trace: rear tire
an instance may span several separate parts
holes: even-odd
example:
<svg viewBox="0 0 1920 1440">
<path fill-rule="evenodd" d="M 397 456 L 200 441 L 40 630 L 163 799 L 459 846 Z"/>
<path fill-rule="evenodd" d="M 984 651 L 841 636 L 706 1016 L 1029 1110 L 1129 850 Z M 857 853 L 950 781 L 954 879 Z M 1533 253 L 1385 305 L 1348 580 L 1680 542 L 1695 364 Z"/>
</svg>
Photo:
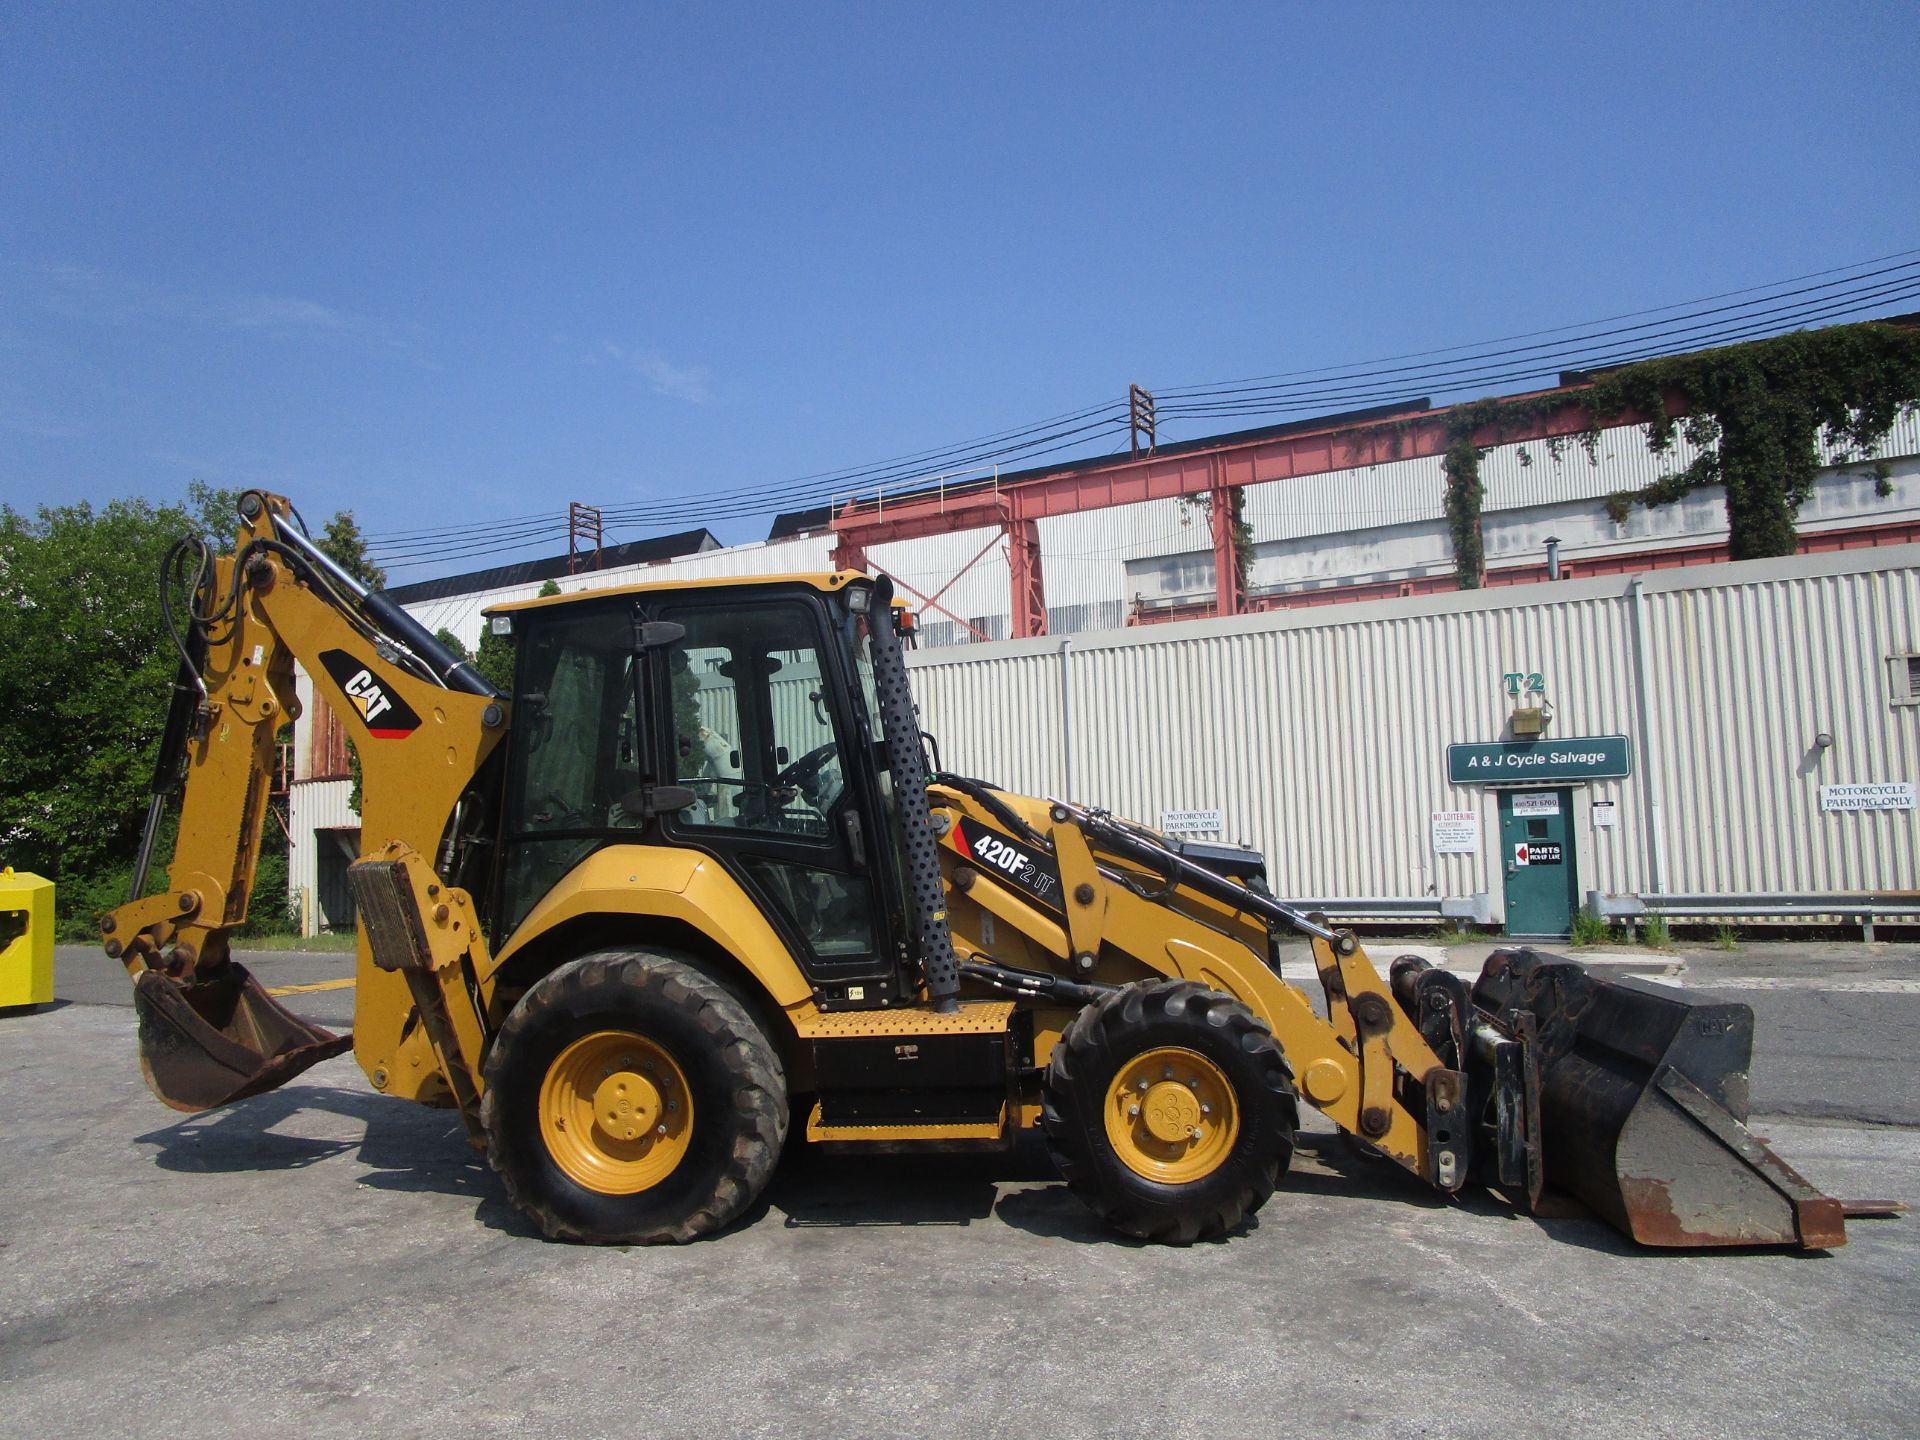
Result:
<svg viewBox="0 0 1920 1440">
<path fill-rule="evenodd" d="M 680 1243 L 720 1229 L 750 1207 L 769 1181 L 785 1139 L 789 1115 L 784 1072 L 772 1044 L 741 1003 L 686 961 L 663 951 L 601 951 L 561 966 L 530 987 L 501 1027 L 486 1064 L 482 1114 L 488 1158 L 514 1203 L 553 1238 L 595 1243 Z"/>
<path fill-rule="evenodd" d="M 1271 1195 L 1292 1156 L 1299 1115 L 1291 1073 L 1269 1030 L 1241 1003 L 1194 981 L 1158 980 L 1128 986 L 1084 1009 L 1066 1029 L 1048 1064 L 1041 1121 L 1053 1158 L 1068 1184 L 1108 1225 L 1137 1238 L 1181 1245 L 1233 1231 Z"/>
</svg>

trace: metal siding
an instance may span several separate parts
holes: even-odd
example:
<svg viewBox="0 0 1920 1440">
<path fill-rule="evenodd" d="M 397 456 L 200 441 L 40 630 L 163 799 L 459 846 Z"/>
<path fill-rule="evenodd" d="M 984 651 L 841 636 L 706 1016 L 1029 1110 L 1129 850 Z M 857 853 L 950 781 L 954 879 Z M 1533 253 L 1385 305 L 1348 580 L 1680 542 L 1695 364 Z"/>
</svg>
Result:
<svg viewBox="0 0 1920 1440">
<path fill-rule="evenodd" d="M 334 844 L 331 838 L 316 833 L 322 829 L 359 828 L 361 818 L 346 805 L 351 791 L 351 780 L 327 780 L 319 781 L 297 781 L 290 786 L 288 825 L 294 841 L 289 850 L 289 889 L 297 914 L 303 895 L 306 899 L 310 934 L 321 913 L 319 861 L 320 846 Z M 334 902 L 345 903 L 345 896 L 333 896 Z"/>
<path fill-rule="evenodd" d="M 630 584 L 722 576 L 822 572 L 832 569 L 832 536 L 817 535 L 695 553 L 659 563 L 627 566 L 563 577 L 554 582 L 567 594 Z M 544 581 L 415 603 L 404 608 L 432 632 L 445 627 L 471 651 L 478 647 L 482 612 L 492 605 L 538 596 Z"/>
<path fill-rule="evenodd" d="M 941 610 L 926 609 L 911 592 L 902 596 L 917 609 L 925 609 L 925 618 L 932 623 L 954 623 L 942 610 L 964 622 L 1010 615 L 1011 578 L 1006 544 L 998 528 L 972 528 L 916 540 L 869 546 L 867 553 L 871 567 L 899 578 L 923 596 L 937 596 Z"/>
<path fill-rule="evenodd" d="M 1920 780 L 1920 714 L 1890 704 L 1886 656 L 1920 646 L 1920 572 L 1908 567 L 1723 588 L 1647 593 L 1653 686 L 1653 742 L 1664 769 L 1657 777 L 1665 824 L 1668 891 L 1829 891 L 1878 887 L 1911 888 L 1920 881 L 1916 812 L 1823 813 L 1817 801 L 1821 784 Z M 1822 755 L 1812 744 L 1817 732 L 1831 733 L 1835 744 Z"/>
<path fill-rule="evenodd" d="M 1245 511 L 1257 543 L 1442 519 L 1443 475 L 1441 458 L 1427 457 L 1246 486 Z M 1671 451 L 1658 455 L 1647 449 L 1644 426 L 1620 426 L 1601 431 L 1592 459 L 1578 439 L 1568 439 L 1557 450 L 1541 441 L 1495 445 L 1481 456 L 1481 476 L 1486 489 L 1484 509 L 1490 512 L 1597 499 L 1616 491 L 1641 488 L 1690 464 L 1699 451 L 1677 432 Z M 1896 422 L 1879 451 L 1888 458 L 1920 455 L 1920 413 L 1906 412 Z M 1840 450 L 1822 440 L 1819 447 L 1824 465 L 1842 464 Z"/>
<path fill-rule="evenodd" d="M 1649 772 L 1662 817 L 1667 891 L 1818 890 L 1915 885 L 1916 813 L 1824 815 L 1817 808 L 1820 782 L 1920 779 L 1920 710 L 1889 705 L 1886 656 L 1920 648 L 1920 552 L 1904 546 L 1872 554 L 1808 557 L 1651 576 L 1644 595 L 1652 735 L 1638 733 L 1633 612 L 1625 577 L 1563 583 L 1555 595 L 1487 593 L 1371 603 L 1342 614 L 1304 612 L 1074 637 L 1068 652 L 1073 686 L 1074 797 L 1154 825 L 1167 809 L 1223 809 L 1227 836 L 1265 850 L 1276 890 L 1297 895 L 1412 897 L 1489 893 L 1500 912 L 1503 878 L 1494 790 L 1446 784 L 1444 756 L 1448 742 L 1498 739 L 1509 707 L 1499 677 L 1511 670 L 1541 670 L 1555 713 L 1552 735 L 1627 734 L 1634 744 L 1634 776 L 1588 784 L 1572 815 L 1581 889 L 1630 894 L 1651 887 L 1645 851 Z M 948 764 L 1029 794 L 1058 794 L 1064 785 L 1057 639 L 917 654 L 910 660 L 926 726 L 939 735 Z M 1481 851 L 1464 856 L 1432 854 L 1428 818 L 1434 809 L 1476 810 L 1481 820 Z M 1813 771 L 1799 774 L 1814 733 L 1825 728 L 1837 743 Z M 1595 831 L 1586 802 L 1614 800 L 1616 826 Z"/>
</svg>

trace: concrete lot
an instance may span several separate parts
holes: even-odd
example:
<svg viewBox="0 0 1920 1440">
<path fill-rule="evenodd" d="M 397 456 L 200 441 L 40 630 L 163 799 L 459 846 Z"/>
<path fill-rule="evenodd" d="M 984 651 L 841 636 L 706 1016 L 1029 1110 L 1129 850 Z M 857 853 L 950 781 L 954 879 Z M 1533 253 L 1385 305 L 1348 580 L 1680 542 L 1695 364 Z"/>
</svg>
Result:
<svg viewBox="0 0 1920 1440">
<path fill-rule="evenodd" d="M 548 1244 L 529 1233 L 447 1115 L 376 1097 L 348 1058 L 319 1067 L 279 1092 L 214 1115 L 181 1118 L 151 1099 L 137 1073 L 125 978 L 95 951 L 62 951 L 61 1008 L 0 1021 L 0 1435 L 461 1434 L 1400 1436 L 1487 1435 L 1741 1436 L 1791 1426 L 1797 1437 L 1910 1435 L 1919 1401 L 1920 1221 L 1855 1222 L 1850 1245 L 1830 1255 L 1643 1253 L 1588 1218 L 1533 1219 L 1485 1198 L 1446 1204 L 1318 1132 L 1306 1136 L 1292 1177 L 1244 1235 L 1184 1251 L 1134 1246 L 1103 1235 L 1032 1148 L 985 1160 L 835 1160 L 791 1154 L 762 1206 L 730 1234 L 682 1249 L 596 1250 Z M 1760 1020 L 1754 1084 L 1758 1129 L 1815 1183 L 1845 1196 L 1913 1198 L 1920 1190 L 1920 1088 L 1906 1050 L 1920 1013 L 1920 950 L 1790 946 L 1625 962 L 1753 1003 Z M 252 961 L 269 986 L 327 984 L 349 973 L 347 957 L 282 955 Z M 287 1002 L 324 1023 L 347 1023 L 351 989 L 299 991 Z"/>
</svg>

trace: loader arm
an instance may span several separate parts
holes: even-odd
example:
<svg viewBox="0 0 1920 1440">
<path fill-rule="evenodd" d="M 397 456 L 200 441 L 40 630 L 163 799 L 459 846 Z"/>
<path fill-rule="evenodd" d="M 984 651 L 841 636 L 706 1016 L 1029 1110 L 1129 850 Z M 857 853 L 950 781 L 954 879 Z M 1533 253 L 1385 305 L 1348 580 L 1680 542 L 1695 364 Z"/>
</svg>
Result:
<svg viewBox="0 0 1920 1440">
<path fill-rule="evenodd" d="M 1046 1006 L 1054 1026 L 1035 1025 L 1039 1064 L 1077 1007 L 1119 987 L 1162 976 L 1195 981 L 1240 1000 L 1274 1035 L 1303 1097 L 1371 1150 L 1448 1194 L 1479 1177 L 1538 1207 L 1547 1182 L 1573 1193 L 1643 1244 L 1669 1246 L 1785 1244 L 1817 1250 L 1843 1244 L 1845 1205 L 1812 1187 L 1745 1127 L 1751 1010 L 1641 981 L 1604 979 L 1575 962 L 1527 951 L 1496 951 L 1475 985 L 1409 956 L 1381 974 L 1355 935 L 1189 857 L 1155 833 L 1072 803 L 1008 795 L 960 776 L 936 776 L 933 815 L 954 900 L 953 926 L 963 978 Z M 1280 975 L 1272 940 L 1289 929 L 1310 939 L 1326 1014 Z"/>
<path fill-rule="evenodd" d="M 459 948 L 438 936 L 421 953 L 443 956 L 438 968 L 484 970 L 484 945 L 470 899 L 431 870 L 456 805 L 505 731 L 506 706 L 499 696 L 386 597 L 358 586 L 314 547 L 284 498 L 247 491 L 234 555 L 203 562 L 186 610 L 182 673 L 159 763 L 134 898 L 101 918 L 106 953 L 124 963 L 135 983 L 144 1070 L 157 1096 L 177 1109 L 200 1110 L 269 1089 L 350 1043 L 295 1018 L 272 1000 L 230 955 L 231 936 L 247 915 L 268 801 L 277 729 L 299 715 L 293 670 L 297 661 L 346 727 L 362 768 L 362 852 L 399 862 L 433 889 L 426 910 Z M 379 1088 L 423 1098 L 443 1085 L 464 1101 L 455 1078 L 444 1073 L 425 1024 L 407 1025 L 417 1006 L 416 977 L 374 966 L 364 930 L 359 948 L 354 1049 Z M 143 897 L 144 863 L 168 800 L 177 795 L 180 827 L 165 890 Z"/>
</svg>

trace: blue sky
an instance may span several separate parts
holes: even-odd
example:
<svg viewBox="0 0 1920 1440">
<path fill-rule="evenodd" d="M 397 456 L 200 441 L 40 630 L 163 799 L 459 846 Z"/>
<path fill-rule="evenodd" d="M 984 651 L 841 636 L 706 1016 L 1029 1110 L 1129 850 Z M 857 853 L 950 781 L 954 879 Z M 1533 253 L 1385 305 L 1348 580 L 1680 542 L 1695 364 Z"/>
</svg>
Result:
<svg viewBox="0 0 1920 1440">
<path fill-rule="evenodd" d="M 1910 5 L 1585 6 L 104 5 L 63 3 L 0 9 L 0 498 L 17 507 L 120 495 L 177 498 L 190 478 L 281 487 L 310 515 L 351 506 L 371 533 L 714 491 L 854 465 L 1014 426 L 1124 393 L 1476 341 L 1705 295 L 1919 246 L 1920 28 Z M 744 519 L 714 526 L 729 541 L 765 533 Z"/>
</svg>

